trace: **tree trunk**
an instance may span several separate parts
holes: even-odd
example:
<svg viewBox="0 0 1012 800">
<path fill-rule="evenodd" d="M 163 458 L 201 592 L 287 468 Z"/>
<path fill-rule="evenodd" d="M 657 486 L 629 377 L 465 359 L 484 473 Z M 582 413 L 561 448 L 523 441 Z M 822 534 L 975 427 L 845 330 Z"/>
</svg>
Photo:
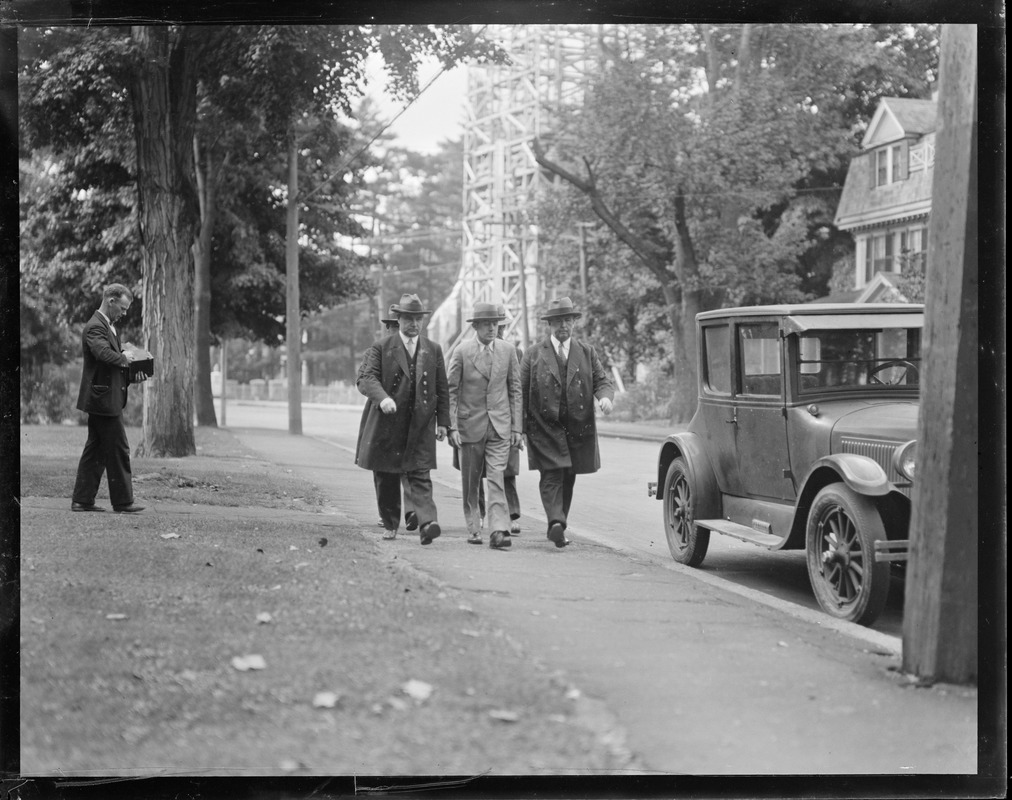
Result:
<svg viewBox="0 0 1012 800">
<path fill-rule="evenodd" d="M 146 346 L 155 358 L 155 377 L 144 384 L 143 441 L 137 448 L 138 455 L 179 457 L 196 454 L 193 426 L 193 290 L 190 258 L 196 220 L 195 193 L 192 184 L 192 142 L 196 105 L 196 65 L 202 46 L 195 33 L 185 26 L 135 26 L 131 33 L 141 52 L 131 90 L 137 151 L 138 219 L 143 271 L 143 324 Z"/>
<path fill-rule="evenodd" d="M 196 371 L 196 393 L 197 425 L 217 427 L 217 422 L 211 383 L 210 347 L 211 343 L 210 326 L 211 283 L 210 276 L 211 246 L 216 214 L 216 178 L 211 155 L 207 153 L 206 166 L 202 169 L 200 162 L 199 139 L 193 137 L 194 158 L 201 218 L 199 234 L 193 245 L 195 269 L 194 280 L 195 312 L 194 316 Z"/>
<path fill-rule="evenodd" d="M 301 341 L 298 244 L 298 145 L 293 123 L 289 134 L 286 226 L 286 327 L 289 433 L 295 435 L 302 435 L 301 394 Z"/>
</svg>

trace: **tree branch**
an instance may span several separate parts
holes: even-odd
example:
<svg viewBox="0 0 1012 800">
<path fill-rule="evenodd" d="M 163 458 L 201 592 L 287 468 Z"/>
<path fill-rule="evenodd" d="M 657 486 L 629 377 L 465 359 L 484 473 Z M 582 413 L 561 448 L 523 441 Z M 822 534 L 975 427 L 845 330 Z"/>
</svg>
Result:
<svg viewBox="0 0 1012 800">
<path fill-rule="evenodd" d="M 595 213 L 633 252 L 658 279 L 662 284 L 670 282 L 672 276 L 667 269 L 667 253 L 666 249 L 635 234 L 623 224 L 607 205 L 597 190 L 589 163 L 583 158 L 589 174 L 589 179 L 583 179 L 548 158 L 539 140 L 535 138 L 532 143 L 532 149 L 536 161 L 540 166 L 569 183 L 587 196 Z"/>
</svg>

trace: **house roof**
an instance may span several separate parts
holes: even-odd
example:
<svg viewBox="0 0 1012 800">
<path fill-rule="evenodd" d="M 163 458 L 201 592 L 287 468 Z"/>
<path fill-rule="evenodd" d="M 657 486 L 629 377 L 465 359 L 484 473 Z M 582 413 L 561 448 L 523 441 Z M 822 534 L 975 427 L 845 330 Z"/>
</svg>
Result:
<svg viewBox="0 0 1012 800">
<path fill-rule="evenodd" d="M 937 103 L 933 100 L 892 97 L 882 97 L 862 141 L 862 148 L 869 148 L 907 137 L 918 137 L 936 130 Z"/>
<path fill-rule="evenodd" d="M 920 135 L 935 131 L 937 103 L 932 100 L 888 97 L 882 99 L 893 113 L 897 121 L 906 133 Z"/>
</svg>

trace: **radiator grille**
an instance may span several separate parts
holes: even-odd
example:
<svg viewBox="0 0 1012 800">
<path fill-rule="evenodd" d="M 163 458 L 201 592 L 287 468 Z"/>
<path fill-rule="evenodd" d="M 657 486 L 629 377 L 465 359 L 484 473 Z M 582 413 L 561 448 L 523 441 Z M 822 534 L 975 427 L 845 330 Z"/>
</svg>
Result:
<svg viewBox="0 0 1012 800">
<path fill-rule="evenodd" d="M 896 487 L 899 491 L 910 497 L 910 484 L 892 465 L 892 457 L 893 453 L 900 442 L 891 443 L 887 442 L 871 441 L 842 437 L 842 452 L 869 457 L 878 463 L 886 473 L 888 478 Z"/>
</svg>

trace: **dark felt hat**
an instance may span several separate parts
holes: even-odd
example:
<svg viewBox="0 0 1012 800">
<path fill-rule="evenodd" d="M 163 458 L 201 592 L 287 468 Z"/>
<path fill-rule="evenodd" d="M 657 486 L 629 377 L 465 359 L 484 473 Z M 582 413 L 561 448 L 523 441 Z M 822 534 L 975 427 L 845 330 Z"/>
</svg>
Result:
<svg viewBox="0 0 1012 800">
<path fill-rule="evenodd" d="M 474 309 L 472 318 L 466 320 L 467 322 L 486 321 L 499 321 L 505 318 L 505 313 L 500 314 L 499 308 L 495 304 L 487 303 L 476 303 Z"/>
<path fill-rule="evenodd" d="M 386 324 L 398 324 L 398 319 L 396 315 L 396 304 L 391 304 L 389 308 L 388 315 L 380 319 L 381 323 Z"/>
<path fill-rule="evenodd" d="M 403 294 L 399 302 L 392 307 L 393 312 L 399 314 L 428 314 L 432 311 L 424 309 L 420 299 L 417 294 Z"/>
<path fill-rule="evenodd" d="M 576 310 L 570 297 L 563 297 L 550 301 L 547 308 L 541 316 L 541 319 L 548 320 L 568 316 L 581 317 L 582 313 Z"/>
</svg>

